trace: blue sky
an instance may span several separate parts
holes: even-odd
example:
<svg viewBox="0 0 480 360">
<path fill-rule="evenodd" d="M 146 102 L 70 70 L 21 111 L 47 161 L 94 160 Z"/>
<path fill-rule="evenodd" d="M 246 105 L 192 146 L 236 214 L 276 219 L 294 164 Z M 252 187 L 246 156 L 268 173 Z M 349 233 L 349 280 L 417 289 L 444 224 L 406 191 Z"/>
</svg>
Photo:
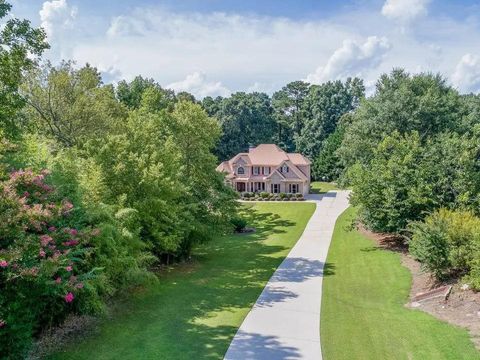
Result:
<svg viewBox="0 0 480 360">
<path fill-rule="evenodd" d="M 46 28 L 51 48 L 45 56 L 55 63 L 63 59 L 73 59 L 80 65 L 88 62 L 100 69 L 106 82 L 115 82 L 123 78 L 130 79 L 139 74 L 156 79 L 165 87 L 193 92 L 198 97 L 224 95 L 237 91 L 263 91 L 271 93 L 290 81 L 301 79 L 315 83 L 355 76 L 363 77 L 370 92 L 379 75 L 400 66 L 411 72 L 429 71 L 442 73 L 450 83 L 463 92 L 480 92 L 480 5 L 480 1 L 412 0 L 352 0 L 348 1 L 306 0 L 221 0 L 166 0 L 162 1 L 144 0 L 47 0 L 12 0 L 14 16 L 30 19 L 36 25 Z"/>
</svg>

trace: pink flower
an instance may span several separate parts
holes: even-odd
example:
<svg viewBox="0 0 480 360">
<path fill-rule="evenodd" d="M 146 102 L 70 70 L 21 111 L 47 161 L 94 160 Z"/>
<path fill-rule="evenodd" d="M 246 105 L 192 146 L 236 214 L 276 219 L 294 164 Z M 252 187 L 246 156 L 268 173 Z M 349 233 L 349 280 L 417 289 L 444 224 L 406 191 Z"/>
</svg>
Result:
<svg viewBox="0 0 480 360">
<path fill-rule="evenodd" d="M 67 303 L 71 303 L 74 299 L 74 294 L 70 292 L 66 294 L 64 298 Z"/>
<path fill-rule="evenodd" d="M 75 229 L 70 229 L 70 231 L 69 231 L 72 236 L 74 236 L 78 234 L 78 231 Z"/>
<path fill-rule="evenodd" d="M 57 277 L 55 280 L 56 285 L 57 284 L 60 284 L 62 281 L 61 277 Z"/>
<path fill-rule="evenodd" d="M 0 260 L 0 267 L 2 268 L 6 268 L 8 266 L 8 262 L 4 260 Z"/>
<path fill-rule="evenodd" d="M 46 246 L 54 239 L 48 235 L 42 235 L 41 237 L 40 235 L 40 239 L 42 246 Z"/>
<path fill-rule="evenodd" d="M 0 328 L 3 328 L 6 324 L 6 322 L 2 319 L 0 319 Z"/>
<path fill-rule="evenodd" d="M 78 289 L 82 289 L 84 287 L 83 283 L 79 282 L 81 283 L 76 284 L 75 288 L 76 287 Z"/>
<path fill-rule="evenodd" d="M 32 267 L 32 268 L 24 270 L 23 274 L 28 275 L 35 277 L 38 275 L 39 269 L 36 267 Z"/>
<path fill-rule="evenodd" d="M 72 266 L 69 266 L 65 267 L 65 270 L 69 272 L 70 272 L 74 269 L 73 268 Z"/>
<path fill-rule="evenodd" d="M 42 248 L 39 252 L 39 256 L 43 258 L 47 255 L 46 254 L 44 250 Z"/>
<path fill-rule="evenodd" d="M 61 243 L 65 246 L 74 246 L 78 244 L 79 242 L 76 240 L 71 239 L 71 240 Z"/>
<path fill-rule="evenodd" d="M 51 226 L 47 229 L 51 232 L 53 232 L 57 229 L 56 228 L 55 226 Z"/>
<path fill-rule="evenodd" d="M 26 191 L 23 193 L 23 197 L 25 197 L 25 198 L 29 196 L 30 195 L 28 191 Z"/>
<path fill-rule="evenodd" d="M 96 228 L 97 229 L 93 229 L 91 233 L 92 236 L 98 236 L 100 233 L 100 229 Z"/>
<path fill-rule="evenodd" d="M 72 207 L 74 207 L 72 203 L 68 201 L 67 200 L 64 204 L 63 202 L 62 208 L 62 212 L 65 214 L 69 212 L 74 208 Z"/>
</svg>

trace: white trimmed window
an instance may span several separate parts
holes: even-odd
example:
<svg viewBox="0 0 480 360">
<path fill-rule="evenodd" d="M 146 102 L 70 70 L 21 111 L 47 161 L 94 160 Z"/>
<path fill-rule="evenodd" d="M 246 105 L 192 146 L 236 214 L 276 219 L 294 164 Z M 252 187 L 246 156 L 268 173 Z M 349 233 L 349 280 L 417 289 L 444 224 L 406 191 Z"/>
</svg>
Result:
<svg viewBox="0 0 480 360">
<path fill-rule="evenodd" d="M 270 167 L 265 167 L 263 168 L 264 174 L 265 175 L 269 175 L 270 173 Z"/>
<path fill-rule="evenodd" d="M 240 175 L 244 175 L 245 173 L 245 169 L 242 167 L 238 167 L 237 170 L 237 174 Z"/>
<path fill-rule="evenodd" d="M 271 193 L 279 193 L 280 191 L 280 184 L 271 184 Z"/>
<path fill-rule="evenodd" d="M 259 175 L 259 167 L 253 167 L 253 175 Z"/>
<path fill-rule="evenodd" d="M 294 193 L 292 194 L 298 193 L 299 188 L 298 184 L 289 184 L 289 193 Z"/>
<path fill-rule="evenodd" d="M 289 167 L 285 164 L 284 164 L 281 169 L 281 172 L 284 173 L 288 173 L 289 171 Z"/>
</svg>

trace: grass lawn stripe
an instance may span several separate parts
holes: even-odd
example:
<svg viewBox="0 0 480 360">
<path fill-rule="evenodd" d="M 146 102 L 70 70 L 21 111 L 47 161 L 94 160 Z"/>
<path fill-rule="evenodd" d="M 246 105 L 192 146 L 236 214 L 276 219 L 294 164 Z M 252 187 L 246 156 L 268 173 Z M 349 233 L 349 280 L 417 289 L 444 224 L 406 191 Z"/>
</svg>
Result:
<svg viewBox="0 0 480 360">
<path fill-rule="evenodd" d="M 64 351 L 51 355 L 53 359 L 222 359 L 237 329 L 260 294 L 269 278 L 299 238 L 315 208 L 314 203 L 256 203 L 244 205 L 251 220 L 258 231 L 254 234 L 225 236 L 200 246 L 195 250 L 192 263 L 178 265 L 161 274 L 158 284 L 146 290 L 132 294 L 117 304 L 111 316 L 103 321 L 97 332 L 80 342 L 67 347 Z"/>
<path fill-rule="evenodd" d="M 372 241 L 350 227 L 355 215 L 355 208 L 349 208 L 337 221 L 326 264 L 333 270 L 324 278 L 321 314 L 321 336 L 323 357 L 327 360 L 398 359 L 438 360 L 447 359 L 480 359 L 480 353 L 475 349 L 467 331 L 441 321 L 419 310 L 407 309 L 404 305 L 408 300 L 411 278 L 410 271 L 401 265 L 399 254 L 378 249 Z"/>
</svg>

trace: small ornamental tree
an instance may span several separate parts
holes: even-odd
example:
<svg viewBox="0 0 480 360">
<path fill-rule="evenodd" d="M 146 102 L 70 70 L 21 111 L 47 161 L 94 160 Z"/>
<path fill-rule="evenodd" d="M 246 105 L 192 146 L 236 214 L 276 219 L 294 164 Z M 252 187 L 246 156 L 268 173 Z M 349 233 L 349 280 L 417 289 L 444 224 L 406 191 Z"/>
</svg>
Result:
<svg viewBox="0 0 480 360">
<path fill-rule="evenodd" d="M 55 189 L 44 181 L 48 172 L 35 173 L 30 170 L 11 172 L 7 180 L 0 182 L 0 347 L 4 358 L 19 358 L 28 350 L 32 337 L 44 327 L 59 323 L 69 312 L 79 312 L 90 307 L 98 300 L 90 282 L 94 281 L 96 269 L 90 271 L 84 262 L 91 251 L 90 240 L 98 234 L 98 230 L 89 228 L 79 229 L 69 227 L 69 218 L 75 209 L 70 201 L 56 197 Z"/>
</svg>

